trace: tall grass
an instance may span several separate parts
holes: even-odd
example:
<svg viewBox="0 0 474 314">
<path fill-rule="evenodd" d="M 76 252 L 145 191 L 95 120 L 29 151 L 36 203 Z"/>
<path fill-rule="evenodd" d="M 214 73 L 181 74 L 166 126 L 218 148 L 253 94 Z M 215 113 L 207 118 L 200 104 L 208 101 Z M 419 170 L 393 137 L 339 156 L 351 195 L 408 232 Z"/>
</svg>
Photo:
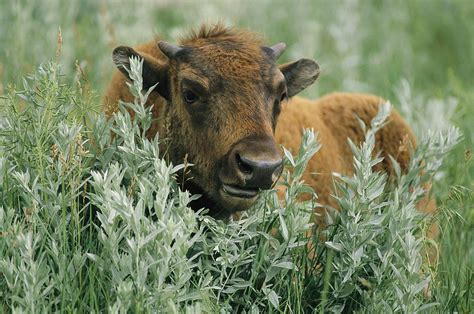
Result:
<svg viewBox="0 0 474 314">
<path fill-rule="evenodd" d="M 137 311 L 148 308 L 193 312 L 238 309 L 268 311 L 278 307 L 283 311 L 336 310 L 380 311 L 385 310 L 426 310 L 441 312 L 471 312 L 473 307 L 473 177 L 474 102 L 473 71 L 474 4 L 468 1 L 421 0 L 412 2 L 370 1 L 256 1 L 155 2 L 79 1 L 65 6 L 59 0 L 0 2 L 0 147 L 0 310 L 7 312 L 13 307 L 19 311 L 131 309 Z M 290 189 L 282 205 L 271 191 L 261 197 L 257 206 L 240 220 L 222 223 L 192 212 L 185 206 L 192 196 L 180 192 L 173 178 L 180 165 L 168 165 L 159 159 L 158 139 L 145 140 L 136 125 L 146 126 L 149 118 L 139 96 L 133 106 L 141 119 L 131 122 L 125 113 L 117 116 L 113 125 L 100 116 L 100 94 L 112 73 L 111 50 L 118 44 L 133 45 L 159 35 L 171 41 L 199 22 L 220 20 L 265 34 L 268 44 L 285 40 L 289 47 L 281 62 L 303 57 L 315 58 L 322 66 L 321 79 L 304 94 L 312 98 L 334 90 L 366 91 L 390 98 L 422 139 L 430 128 L 434 133 L 423 140 L 417 153 L 430 166 L 438 167 L 443 147 L 450 147 L 456 139 L 452 124 L 460 129 L 464 137 L 436 171 L 432 173 L 433 193 L 441 210 L 437 211 L 439 264 L 427 269 L 417 263 L 425 243 L 421 230 L 432 217 L 420 217 L 411 209 L 416 195 L 417 176 L 400 176 L 393 185 L 367 168 L 370 139 L 369 130 L 365 146 L 356 147 L 360 167 L 352 178 L 339 178 L 339 203 L 346 210 L 333 217 L 334 225 L 325 232 L 327 243 L 322 243 L 317 232 L 308 238 L 307 212 L 317 202 L 298 203 L 297 193 L 312 193 L 300 181 L 295 170 L 288 172 L 285 183 Z M 371 182 L 385 187 L 380 196 L 361 195 L 355 186 L 369 186 Z M 302 170 L 309 154 L 287 159 L 287 167 Z M 317 150 L 317 138 L 307 134 L 304 150 Z M 62 48 L 56 53 L 58 27 L 62 34 Z M 169 242 L 170 229 L 182 240 Z M 44 63 L 53 56 L 62 66 Z M 400 220 L 412 227 L 398 230 Z M 429 280 L 429 289 L 418 291 Z M 311 253 L 307 242 L 316 243 Z M 110 138 L 111 130 L 120 136 Z M 315 262 L 306 258 L 316 254 Z M 35 73 L 24 80 L 25 73 Z M 413 163 L 412 174 L 419 167 Z"/>
<path fill-rule="evenodd" d="M 299 194 L 315 193 L 300 180 L 307 162 L 319 148 L 315 135 L 310 130 L 305 133 L 298 157 L 286 152 L 288 169 L 282 183 L 288 188 L 282 204 L 274 191 L 264 193 L 256 206 L 237 221 L 218 221 L 193 211 L 187 206 L 194 196 L 180 190 L 175 175 L 184 165 L 172 165 L 160 158 L 159 138 L 148 139 L 144 136 L 151 123 L 151 109 L 144 106 L 148 94 L 141 94 L 141 62 L 131 59 L 131 93 L 136 96 L 134 104 L 125 104 L 111 122 L 82 110 L 88 100 L 75 89 L 61 83 L 58 65 L 52 64 L 43 66 L 25 82 L 22 91 L 11 90 L 3 104 L 0 174 L 2 240 L 0 266 L 1 302 L 3 309 L 32 312 L 67 310 L 92 311 L 205 311 L 339 311 L 343 310 L 378 311 L 384 309 L 411 312 L 438 305 L 422 296 L 431 278 L 421 261 L 424 238 L 423 226 L 430 223 L 428 218 L 417 213 L 415 205 L 423 193 L 422 184 L 434 175 L 445 155 L 460 138 L 456 129 L 426 137 L 415 152 L 407 174 L 398 173 L 396 185 L 387 188 L 387 175 L 371 171 L 381 158 L 373 159 L 375 134 L 390 113 L 390 106 L 385 104 L 367 129 L 366 141 L 359 146 L 352 143 L 355 173 L 352 177 L 338 176 L 338 202 L 342 211 L 331 216 L 333 223 L 325 233 L 325 242 L 319 242 L 320 231 L 311 234 L 310 214 L 315 201 L 299 202 Z M 133 121 L 125 108 L 131 108 L 136 114 Z M 86 117 L 91 123 L 83 124 Z"/>
</svg>

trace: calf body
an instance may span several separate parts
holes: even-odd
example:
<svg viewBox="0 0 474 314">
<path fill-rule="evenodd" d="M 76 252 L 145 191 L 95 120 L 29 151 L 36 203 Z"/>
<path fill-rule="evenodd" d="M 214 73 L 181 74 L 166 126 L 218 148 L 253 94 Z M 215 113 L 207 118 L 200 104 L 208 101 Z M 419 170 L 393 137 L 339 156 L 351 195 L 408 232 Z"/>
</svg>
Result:
<svg viewBox="0 0 474 314">
<path fill-rule="evenodd" d="M 334 193 L 333 172 L 349 175 L 353 172 L 353 156 L 348 142 L 348 138 L 357 144 L 364 140 L 364 133 L 356 117 L 361 119 L 366 125 L 370 125 L 370 121 L 375 117 L 379 109 L 379 105 L 385 101 L 381 98 L 373 95 L 354 93 L 333 93 L 316 100 L 312 100 L 295 97 L 282 106 L 282 111 L 277 126 L 275 137 L 277 142 L 294 153 L 298 152 L 303 133 L 303 128 L 311 128 L 318 133 L 318 140 L 322 146 L 309 162 L 302 179 L 315 190 L 318 196 L 318 203 L 337 208 L 336 200 L 332 197 Z M 410 151 L 416 144 L 413 132 L 396 110 L 392 110 L 385 126 L 377 132 L 374 152 L 380 152 L 384 160 L 375 167 L 377 171 L 383 170 L 391 174 L 390 156 L 394 157 L 400 165 L 402 171 L 407 169 L 410 159 Z M 430 206 L 429 211 L 435 208 Z"/>
<path fill-rule="evenodd" d="M 181 41 L 179 47 L 156 40 L 134 48 L 120 47 L 114 51 L 114 63 L 123 71 L 115 73 L 104 98 L 104 110 L 108 116 L 117 110 L 118 100 L 131 101 L 131 96 L 126 85 L 126 70 L 129 56 L 136 56 L 144 59 L 144 90 L 158 83 L 156 90 L 149 97 L 148 104 L 153 106 L 154 121 L 148 135 L 153 137 L 158 131 L 161 138 L 167 138 L 166 149 L 169 159 L 175 164 L 187 161 L 194 165 L 184 187 L 194 193 L 203 194 L 200 200 L 191 204 L 196 210 L 206 206 L 211 209 L 210 215 L 221 218 L 226 217 L 237 211 L 245 210 L 255 202 L 258 191 L 272 187 L 281 172 L 282 157 L 277 146 L 282 145 L 295 153 L 299 147 L 304 128 L 313 128 L 318 134 L 322 146 L 309 163 L 303 180 L 317 191 L 320 203 L 334 207 L 332 173 L 337 172 L 349 175 L 352 171 L 352 156 L 347 138 L 359 143 L 364 136 L 356 117 L 361 118 L 367 125 L 376 114 L 383 100 L 375 96 L 362 94 L 334 93 L 315 101 L 293 96 L 316 80 L 319 74 L 319 68 L 315 61 L 304 59 L 278 66 L 275 61 L 285 48 L 284 43 L 265 48 L 255 34 L 218 26 L 205 26 Z M 376 135 L 376 148 L 385 158 L 379 166 L 390 173 L 389 154 L 399 162 L 403 171 L 409 163 L 409 147 L 416 144 L 410 128 L 397 112 L 393 111 L 387 124 Z"/>
</svg>

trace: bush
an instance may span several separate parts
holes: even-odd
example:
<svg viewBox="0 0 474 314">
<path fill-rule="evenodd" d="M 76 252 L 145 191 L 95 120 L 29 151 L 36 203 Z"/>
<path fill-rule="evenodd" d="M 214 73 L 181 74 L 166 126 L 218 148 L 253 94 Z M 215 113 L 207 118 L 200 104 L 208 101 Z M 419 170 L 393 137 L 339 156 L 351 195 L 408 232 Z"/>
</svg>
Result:
<svg viewBox="0 0 474 314">
<path fill-rule="evenodd" d="M 135 104 L 122 104 L 121 110 L 108 122 L 102 114 L 90 113 L 91 95 L 82 89 L 62 84 L 59 67 L 54 64 L 43 65 L 35 75 L 24 80 L 23 91 L 11 90 L 6 98 L 2 100 L 0 142 L 0 304 L 4 310 L 43 312 L 70 310 L 126 312 L 210 312 L 241 311 L 252 312 L 283 311 L 300 312 L 314 310 L 337 312 L 351 310 L 378 312 L 382 310 L 413 312 L 437 305 L 422 295 L 432 276 L 422 261 L 425 229 L 432 223 L 432 218 L 418 213 L 414 206 L 422 196 L 424 183 L 434 175 L 446 154 L 460 138 L 456 129 L 426 136 L 415 150 L 408 172 L 403 175 L 397 167 L 395 182 L 389 182 L 386 174 L 374 172 L 371 168 L 381 161 L 374 149 L 374 135 L 390 113 L 390 106 L 385 104 L 366 132 L 366 141 L 359 145 L 351 143 L 354 156 L 354 175 L 349 177 L 336 173 L 337 199 L 342 212 L 331 212 L 326 219 L 332 224 L 324 231 L 309 223 L 312 210 L 317 205 L 315 193 L 300 180 L 308 161 L 319 148 L 315 133 L 306 130 L 298 156 L 293 157 L 286 149 L 286 169 L 281 183 L 287 188 L 285 198 L 279 201 L 274 190 L 262 193 L 257 204 L 238 220 L 217 221 L 199 212 L 194 212 L 187 206 L 195 196 L 181 190 L 175 176 L 185 165 L 172 165 L 160 157 L 159 138 L 147 139 L 145 134 L 151 123 L 151 109 L 144 106 L 149 93 L 141 94 L 141 62 L 132 59 L 130 72 L 133 79 L 130 89 L 135 97 Z M 304 193 L 311 193 L 313 200 L 304 202 L 298 199 Z M 130 119 L 127 109 L 135 110 L 135 120 Z"/>
</svg>

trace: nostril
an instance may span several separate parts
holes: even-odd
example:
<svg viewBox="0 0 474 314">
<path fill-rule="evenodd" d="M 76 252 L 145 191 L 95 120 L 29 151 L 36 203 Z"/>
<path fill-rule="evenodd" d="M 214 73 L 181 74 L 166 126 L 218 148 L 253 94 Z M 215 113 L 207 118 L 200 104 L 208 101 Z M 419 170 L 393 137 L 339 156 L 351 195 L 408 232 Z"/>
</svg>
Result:
<svg viewBox="0 0 474 314">
<path fill-rule="evenodd" d="M 239 170 L 243 173 L 248 175 L 252 174 L 253 168 L 252 170 L 252 166 L 244 162 L 241 157 L 240 154 L 236 154 L 236 159 Z"/>
</svg>

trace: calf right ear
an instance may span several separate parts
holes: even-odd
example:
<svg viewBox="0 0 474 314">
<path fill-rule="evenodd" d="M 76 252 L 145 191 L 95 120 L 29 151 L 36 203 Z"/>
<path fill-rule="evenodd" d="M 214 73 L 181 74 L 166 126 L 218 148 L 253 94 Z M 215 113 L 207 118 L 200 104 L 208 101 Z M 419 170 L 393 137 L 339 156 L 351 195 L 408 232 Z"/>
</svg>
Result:
<svg viewBox="0 0 474 314">
<path fill-rule="evenodd" d="M 284 76 L 287 84 L 288 97 L 292 97 L 313 83 L 318 78 L 320 71 L 319 66 L 316 61 L 309 59 L 300 59 L 300 60 L 290 63 L 285 64 L 280 66 L 280 69 Z"/>
<path fill-rule="evenodd" d="M 126 77 L 130 79 L 128 71 L 130 68 L 130 57 L 135 57 L 143 60 L 142 76 L 143 78 L 143 90 L 147 91 L 149 88 L 158 83 L 154 90 L 154 91 L 159 93 L 162 97 L 169 101 L 170 100 L 169 81 L 169 77 L 168 73 L 169 65 L 158 60 L 146 54 L 141 54 L 134 50 L 132 47 L 120 46 L 113 50 L 113 61 L 116 66 Z"/>
</svg>

